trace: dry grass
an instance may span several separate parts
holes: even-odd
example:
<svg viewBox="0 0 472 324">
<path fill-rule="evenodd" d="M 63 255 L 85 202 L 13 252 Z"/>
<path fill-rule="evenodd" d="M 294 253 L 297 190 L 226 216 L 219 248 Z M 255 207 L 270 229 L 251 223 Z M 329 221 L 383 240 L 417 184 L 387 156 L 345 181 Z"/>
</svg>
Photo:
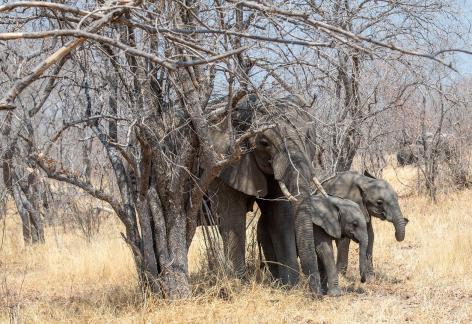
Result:
<svg viewBox="0 0 472 324">
<path fill-rule="evenodd" d="M 38 247 L 24 248 L 18 217 L 12 211 L 0 226 L 0 321 L 18 320 L 22 322 L 171 322 L 275 323 L 290 322 L 314 323 L 363 322 L 468 322 L 472 321 L 472 204 L 472 190 L 441 197 L 437 205 L 432 205 L 427 199 L 414 195 L 414 186 L 408 185 L 415 176 L 415 169 L 386 170 L 386 176 L 402 196 L 401 203 L 404 213 L 410 219 L 405 242 L 395 243 L 392 225 L 375 220 L 376 240 L 374 253 L 377 277 L 373 283 L 359 285 L 355 254 L 353 250 L 348 276 L 340 281 L 345 294 L 338 298 L 314 300 L 306 296 L 304 287 L 290 290 L 279 289 L 253 279 L 248 283 L 241 283 L 236 280 L 221 280 L 214 286 L 204 283 L 195 284 L 195 296 L 188 301 L 170 302 L 148 298 L 138 290 L 132 261 L 129 251 L 119 236 L 120 226 L 110 221 L 102 229 L 101 235 L 89 244 L 78 234 L 63 233 L 58 229 L 47 229 L 47 244 Z M 189 257 L 193 277 L 198 279 L 202 257 L 202 240 L 196 240 L 192 246 Z M 222 299 L 222 287 L 226 293 Z"/>
</svg>

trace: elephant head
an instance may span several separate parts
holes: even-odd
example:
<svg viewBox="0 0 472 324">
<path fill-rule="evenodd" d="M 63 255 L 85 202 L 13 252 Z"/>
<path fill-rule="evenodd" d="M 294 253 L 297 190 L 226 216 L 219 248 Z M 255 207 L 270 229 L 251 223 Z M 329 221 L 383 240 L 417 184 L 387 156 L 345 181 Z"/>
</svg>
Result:
<svg viewBox="0 0 472 324">
<path fill-rule="evenodd" d="M 381 179 L 377 179 L 366 171 L 365 170 L 364 175 L 358 178 L 358 186 L 362 199 L 363 204 L 367 210 L 368 214 L 393 223 L 395 228 L 395 236 L 397 241 L 403 241 L 405 236 L 405 229 L 408 219 L 404 218 L 399 205 L 398 198 L 396 193 L 389 183 Z"/>
<path fill-rule="evenodd" d="M 359 263 L 360 267 L 361 281 L 365 282 L 366 278 L 367 260 L 367 251 L 368 237 L 367 226 L 364 214 L 358 204 L 346 199 L 330 196 L 325 197 L 321 196 L 313 196 L 311 202 L 305 207 L 310 209 L 311 218 L 314 224 L 322 228 L 329 235 L 334 239 L 338 239 L 345 237 L 352 239 L 359 244 Z"/>
<path fill-rule="evenodd" d="M 311 180 L 313 176 L 313 170 L 305 147 L 306 119 L 300 102 L 292 97 L 275 100 L 269 103 L 260 101 L 255 95 L 249 95 L 236 106 L 236 117 L 233 117 L 235 126 L 239 132 L 246 131 L 248 126 L 257 123 L 261 120 L 274 120 L 278 126 L 257 134 L 248 140 L 249 152 L 242 155 L 241 159 L 224 169 L 220 174 L 220 178 L 231 187 L 248 195 L 259 197 L 266 197 L 271 189 L 268 185 L 268 179 L 273 178 L 280 184 L 281 192 L 291 200 L 295 201 L 295 196 L 309 191 L 311 187 Z M 229 144 L 228 131 L 217 128 L 219 134 L 215 134 L 214 139 L 215 145 L 218 151 L 224 154 L 228 149 Z M 226 125 L 226 121 L 221 122 Z"/>
</svg>

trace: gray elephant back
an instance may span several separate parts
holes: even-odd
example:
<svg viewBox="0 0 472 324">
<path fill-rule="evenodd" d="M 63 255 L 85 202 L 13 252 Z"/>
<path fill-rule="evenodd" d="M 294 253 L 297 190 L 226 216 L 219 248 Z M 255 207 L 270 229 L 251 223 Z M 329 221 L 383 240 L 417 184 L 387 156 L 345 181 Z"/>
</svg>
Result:
<svg viewBox="0 0 472 324">
<path fill-rule="evenodd" d="M 356 172 L 352 171 L 344 171 L 346 172 L 341 172 L 323 181 L 322 184 L 323 187 L 329 195 L 343 198 L 355 201 L 356 203 L 360 203 L 352 199 L 353 192 L 357 191 L 356 183 L 359 179 L 364 176 Z"/>
<path fill-rule="evenodd" d="M 323 187 L 329 195 L 346 199 L 350 200 L 357 204 L 361 209 L 361 210 L 364 215 L 367 222 L 371 221 L 370 220 L 370 216 L 367 210 L 363 200 L 362 194 L 358 185 L 361 180 L 367 180 L 368 177 L 353 171 L 347 171 L 338 173 L 332 177 L 327 179 L 322 182 Z"/>
</svg>

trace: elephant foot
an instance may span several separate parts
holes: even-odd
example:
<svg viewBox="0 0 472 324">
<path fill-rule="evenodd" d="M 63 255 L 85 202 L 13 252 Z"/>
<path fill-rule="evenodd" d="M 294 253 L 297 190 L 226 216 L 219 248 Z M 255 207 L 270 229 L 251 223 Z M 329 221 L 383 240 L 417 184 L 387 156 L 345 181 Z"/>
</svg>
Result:
<svg viewBox="0 0 472 324">
<path fill-rule="evenodd" d="M 366 280 L 362 282 L 369 283 L 370 283 L 374 281 L 375 280 L 375 276 L 374 272 L 370 272 L 366 274 L 364 279 Z"/>
<path fill-rule="evenodd" d="M 299 282 L 299 276 L 297 272 L 294 272 L 294 273 L 288 276 L 287 285 L 291 286 L 292 287 L 296 286 Z"/>
<path fill-rule="evenodd" d="M 323 295 L 327 295 L 329 290 L 327 286 L 322 286 L 321 289 L 321 294 Z"/>
<path fill-rule="evenodd" d="M 288 280 L 289 281 L 279 280 L 278 281 L 281 287 L 284 287 L 288 289 L 291 288 L 295 287 L 298 283 L 298 281 Z"/>
<path fill-rule="evenodd" d="M 322 294 L 320 280 L 319 276 L 311 275 L 310 275 L 308 279 L 309 289 L 312 296 L 312 297 L 321 299 L 322 298 Z"/>
<path fill-rule="evenodd" d="M 284 286 L 293 287 L 297 285 L 299 281 L 299 278 L 298 273 L 294 272 L 292 272 L 288 274 L 284 273 L 279 276 L 278 281 Z M 273 277 L 277 278 L 276 276 Z"/>
<path fill-rule="evenodd" d="M 342 293 L 341 289 L 337 286 L 330 288 L 327 293 L 328 296 L 333 297 L 337 297 L 342 295 Z"/>
<path fill-rule="evenodd" d="M 324 296 L 325 295 L 328 293 L 328 283 L 327 278 L 322 276 L 321 279 L 321 292 Z"/>
</svg>

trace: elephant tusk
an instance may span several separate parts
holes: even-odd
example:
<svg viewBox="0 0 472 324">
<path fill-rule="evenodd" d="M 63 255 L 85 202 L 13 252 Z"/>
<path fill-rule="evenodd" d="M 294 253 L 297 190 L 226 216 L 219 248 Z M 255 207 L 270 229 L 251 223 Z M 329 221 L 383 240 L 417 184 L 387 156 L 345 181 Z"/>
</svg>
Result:
<svg viewBox="0 0 472 324">
<path fill-rule="evenodd" d="M 320 193 L 325 197 L 329 196 L 328 195 L 325 190 L 322 186 L 318 179 L 315 177 L 312 178 L 312 179 L 315 185 L 315 186 Z"/>
<path fill-rule="evenodd" d="M 288 200 L 291 201 L 295 202 L 298 201 L 290 192 L 287 188 L 285 184 L 281 181 L 279 181 L 279 185 L 281 189 L 281 190 Z"/>
</svg>

